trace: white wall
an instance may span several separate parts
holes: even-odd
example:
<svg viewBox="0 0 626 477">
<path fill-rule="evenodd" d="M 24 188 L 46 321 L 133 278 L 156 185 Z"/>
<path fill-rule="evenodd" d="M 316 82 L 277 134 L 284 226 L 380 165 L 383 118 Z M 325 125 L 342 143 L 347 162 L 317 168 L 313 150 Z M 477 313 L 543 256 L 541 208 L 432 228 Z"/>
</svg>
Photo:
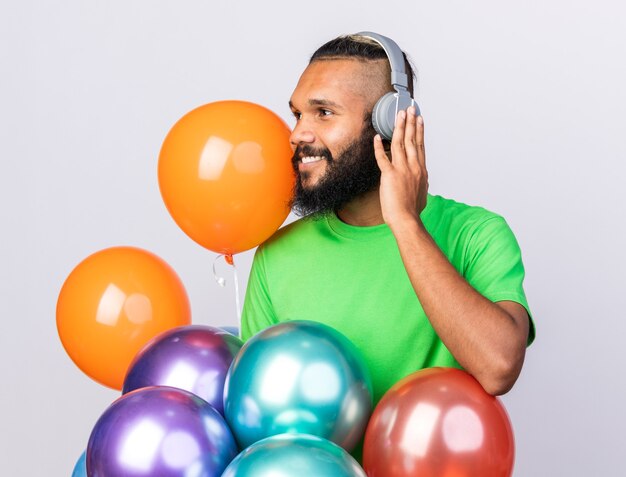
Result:
<svg viewBox="0 0 626 477">
<path fill-rule="evenodd" d="M 527 269 L 526 288 L 538 328 L 537 342 L 529 349 L 525 369 L 514 390 L 503 399 L 513 421 L 517 442 L 516 476 L 622 476 L 626 395 L 623 375 L 625 231 L 624 181 L 626 150 L 624 141 L 626 10 L 619 2 L 386 1 L 334 1 L 298 2 L 133 1 L 23 0 L 0 5 L 0 199 L 2 232 L 0 266 L 0 378 L 0 464 L 2 475 L 69 476 L 96 420 L 117 394 L 96 384 L 80 372 L 65 354 L 55 330 L 55 305 L 60 286 L 73 267 L 90 253 L 112 245 L 137 245 L 159 254 L 177 270 L 189 291 L 195 323 L 226 325 L 236 323 L 233 288 L 220 289 L 212 278 L 211 265 L 215 255 L 200 248 L 177 228 L 161 202 L 156 177 L 157 156 L 163 137 L 177 119 L 195 106 L 220 99 L 243 99 L 263 104 L 288 119 L 287 100 L 310 54 L 323 42 L 341 33 L 372 30 L 391 36 L 411 55 L 419 69 L 419 99 L 426 122 L 428 161 L 432 192 L 487 207 L 505 215 L 521 242 Z M 247 277 L 252 254 L 237 256 L 241 276 Z"/>
</svg>

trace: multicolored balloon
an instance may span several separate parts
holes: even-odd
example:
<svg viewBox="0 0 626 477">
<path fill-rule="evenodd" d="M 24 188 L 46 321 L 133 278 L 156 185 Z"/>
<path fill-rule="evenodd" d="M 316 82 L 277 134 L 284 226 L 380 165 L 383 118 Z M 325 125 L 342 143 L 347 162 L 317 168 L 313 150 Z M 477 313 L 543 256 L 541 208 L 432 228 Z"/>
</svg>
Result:
<svg viewBox="0 0 626 477">
<path fill-rule="evenodd" d="M 368 370 L 358 350 L 345 336 L 324 324 L 306 321 L 290 321 L 265 329 L 247 341 L 233 362 L 227 375 L 224 394 L 225 416 L 240 446 L 244 448 L 266 437 L 284 433 L 306 433 L 329 439 L 350 452 L 362 438 L 372 407 L 372 385 Z"/>
<path fill-rule="evenodd" d="M 137 389 L 149 386 L 169 386 L 186 390 L 200 397 L 211 404 L 217 411 L 223 414 L 223 392 L 226 375 L 231 363 L 243 344 L 240 339 L 225 331 L 214 327 L 199 325 L 191 325 L 173 329 L 160 334 L 152 340 L 138 353 L 130 367 L 124 382 L 123 390 L 124 394 Z"/>
<path fill-rule="evenodd" d="M 400 477 L 458 475 L 500 477 L 509 477 L 512 473 L 514 458 L 514 440 L 510 422 L 504 408 L 498 399 L 486 393 L 478 382 L 463 370 L 449 368 L 432 368 L 419 371 L 400 381 L 387 392 L 377 406 L 367 427 L 364 445 L 364 469 L 369 477 Z"/>
<path fill-rule="evenodd" d="M 112 247 L 92 254 L 75 267 L 62 286 L 57 303 L 56 315 L 58 332 L 63 345 L 70 357 L 80 369 L 96 381 L 115 389 L 121 389 L 128 367 L 136 354 L 148 341 L 160 333 L 173 327 L 190 324 L 191 318 L 190 304 L 184 286 L 175 272 L 164 260 L 145 250 L 133 247 Z"/>
<path fill-rule="evenodd" d="M 364 472 L 352 456 L 340 447 L 325 439 L 305 434 L 284 434 L 264 439 L 247 448 L 234 459 L 221 477 L 304 477 L 313 476 L 336 477 L 366 477 Z"/>
<path fill-rule="evenodd" d="M 219 477 L 238 451 L 233 437 L 222 417 L 212 406 L 200 398 L 186 391 L 169 387 L 146 387 L 124 395 L 113 403 L 98 420 L 91 434 L 87 449 L 87 472 L 90 477 L 187 477 L 192 476 Z"/>
</svg>

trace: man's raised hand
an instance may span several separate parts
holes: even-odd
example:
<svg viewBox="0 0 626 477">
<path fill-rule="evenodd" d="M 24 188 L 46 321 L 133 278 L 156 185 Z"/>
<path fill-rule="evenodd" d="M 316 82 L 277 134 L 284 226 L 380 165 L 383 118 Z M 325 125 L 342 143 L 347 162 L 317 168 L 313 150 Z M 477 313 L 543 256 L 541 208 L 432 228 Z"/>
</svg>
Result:
<svg viewBox="0 0 626 477">
<path fill-rule="evenodd" d="M 423 117 L 415 115 L 415 109 L 412 105 L 407 111 L 400 111 L 397 116 L 391 143 L 391 160 L 385 151 L 380 135 L 375 135 L 374 146 L 376 160 L 381 171 L 380 198 L 383 218 L 392 230 L 400 227 L 408 222 L 420 223 L 419 215 L 426 205 L 428 186 L 428 174 L 425 162 L 424 133 Z"/>
</svg>

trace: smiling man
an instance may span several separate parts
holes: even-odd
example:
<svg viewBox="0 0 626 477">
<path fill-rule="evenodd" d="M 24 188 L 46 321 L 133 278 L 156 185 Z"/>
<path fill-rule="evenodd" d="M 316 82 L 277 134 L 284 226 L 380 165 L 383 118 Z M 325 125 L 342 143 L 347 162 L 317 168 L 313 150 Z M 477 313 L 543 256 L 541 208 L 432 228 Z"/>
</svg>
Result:
<svg viewBox="0 0 626 477">
<path fill-rule="evenodd" d="M 526 346 L 534 339 L 534 331 L 522 285 L 524 273 L 519 246 L 504 219 L 490 211 L 428 194 L 428 177 L 425 159 L 423 120 L 413 107 L 399 113 L 391 141 L 384 141 L 372 126 L 372 111 L 377 100 L 391 89 L 389 60 L 380 43 L 364 36 L 354 35 L 333 39 L 315 52 L 288 102 L 296 121 L 291 137 L 296 185 L 291 207 L 305 217 L 281 229 L 257 250 L 249 280 L 242 321 L 243 339 L 273 324 L 294 319 L 314 320 L 332 326 L 346 335 L 361 350 L 372 373 L 375 403 L 396 381 L 419 369 L 436 366 L 461 367 L 473 375 L 489 394 L 505 394 L 515 383 L 523 364 Z M 411 96 L 413 74 L 404 54 Z"/>
</svg>

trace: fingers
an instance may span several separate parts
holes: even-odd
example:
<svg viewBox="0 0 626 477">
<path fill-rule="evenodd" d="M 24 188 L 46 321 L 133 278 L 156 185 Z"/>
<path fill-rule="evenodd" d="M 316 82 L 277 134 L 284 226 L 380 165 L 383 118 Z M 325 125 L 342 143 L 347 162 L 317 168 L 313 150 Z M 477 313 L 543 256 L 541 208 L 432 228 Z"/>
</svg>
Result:
<svg viewBox="0 0 626 477">
<path fill-rule="evenodd" d="M 398 113 L 391 144 L 392 160 L 392 164 L 400 166 L 407 166 L 413 169 L 421 167 L 425 169 L 425 159 L 423 117 L 415 115 L 416 111 L 414 106 L 410 106 L 407 111 L 400 111 Z"/>
<path fill-rule="evenodd" d="M 420 166 L 426 171 L 425 145 L 424 147 L 424 123 L 423 118 L 420 114 L 416 119 L 415 145 L 417 152 L 417 159 Z"/>
<path fill-rule="evenodd" d="M 374 138 L 374 148 L 375 156 L 378 166 L 383 173 L 388 170 L 392 167 L 388 157 L 385 152 L 382 140 L 378 133 Z"/>
<path fill-rule="evenodd" d="M 415 108 L 411 106 L 407 111 L 406 125 L 404 137 L 404 144 L 407 162 L 410 167 L 414 169 L 418 166 L 418 150 L 416 146 L 416 135 L 417 125 L 415 113 Z"/>
<path fill-rule="evenodd" d="M 406 166 L 406 162 L 407 160 L 405 150 L 405 144 L 406 116 L 407 116 L 406 111 L 402 110 L 397 113 L 396 121 L 392 138 L 391 145 L 392 163 L 396 166 Z"/>
<path fill-rule="evenodd" d="M 397 117 L 391 143 L 391 163 L 382 145 L 382 142 L 378 136 L 375 139 L 374 143 L 376 157 L 382 172 L 391 164 L 398 167 L 408 167 L 416 173 L 420 170 L 426 171 L 425 157 L 424 136 L 424 124 L 422 116 L 415 116 L 415 106 L 410 106 L 407 111 L 399 111 Z M 382 159 L 384 159 L 384 163 L 380 164 Z"/>
</svg>

